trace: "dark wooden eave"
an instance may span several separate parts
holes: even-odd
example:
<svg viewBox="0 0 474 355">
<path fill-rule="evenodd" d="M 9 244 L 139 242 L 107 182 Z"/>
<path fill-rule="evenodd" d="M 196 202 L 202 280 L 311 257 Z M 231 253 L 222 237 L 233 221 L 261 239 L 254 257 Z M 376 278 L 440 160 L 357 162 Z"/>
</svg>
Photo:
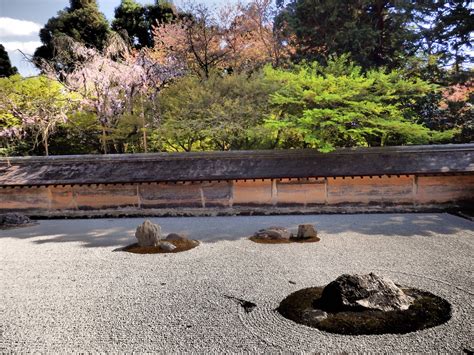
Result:
<svg viewBox="0 0 474 355">
<path fill-rule="evenodd" d="M 458 145 L 417 146 L 339 149 L 330 153 L 322 153 L 312 150 L 233 151 L 228 152 L 176 153 L 161 153 L 126 155 L 98 155 L 0 158 L 0 187 L 17 186 L 72 185 L 197 181 L 294 178 L 371 176 L 390 175 L 408 175 L 474 173 L 474 144 Z"/>
</svg>

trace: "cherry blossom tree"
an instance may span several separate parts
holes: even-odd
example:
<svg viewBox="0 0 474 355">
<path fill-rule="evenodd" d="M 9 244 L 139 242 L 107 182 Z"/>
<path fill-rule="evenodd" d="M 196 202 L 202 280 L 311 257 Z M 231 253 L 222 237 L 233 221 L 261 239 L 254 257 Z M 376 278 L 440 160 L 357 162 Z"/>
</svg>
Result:
<svg viewBox="0 0 474 355">
<path fill-rule="evenodd" d="M 154 27 L 155 45 L 153 51 L 153 55 L 156 60 L 163 62 L 171 60 L 206 78 L 214 70 L 242 71 L 251 72 L 268 63 L 279 66 L 291 53 L 291 47 L 282 41 L 278 33 L 273 30 L 272 16 L 274 11 L 271 0 L 255 0 L 247 5 L 238 4 L 225 6 L 216 11 L 212 11 L 203 5 L 190 5 L 184 12 L 190 15 L 180 17 L 172 23 L 160 24 Z"/>
<path fill-rule="evenodd" d="M 43 62 L 42 69 L 50 75 L 54 75 L 60 81 L 70 90 L 80 94 L 84 103 L 97 115 L 102 131 L 101 143 L 104 154 L 110 152 L 108 142 L 114 130 L 118 125 L 121 118 L 125 114 L 138 115 L 141 119 L 143 139 L 143 148 L 147 152 L 147 127 L 144 108 L 145 102 L 154 103 L 157 93 L 167 82 L 180 74 L 180 69 L 174 65 L 164 65 L 153 60 L 149 55 L 147 48 L 140 51 L 132 51 L 119 35 L 111 35 L 103 51 L 87 47 L 70 39 L 68 52 L 75 54 L 76 64 L 73 71 L 59 72 L 50 67 L 48 62 Z M 151 116 L 157 111 L 152 109 Z"/>
</svg>

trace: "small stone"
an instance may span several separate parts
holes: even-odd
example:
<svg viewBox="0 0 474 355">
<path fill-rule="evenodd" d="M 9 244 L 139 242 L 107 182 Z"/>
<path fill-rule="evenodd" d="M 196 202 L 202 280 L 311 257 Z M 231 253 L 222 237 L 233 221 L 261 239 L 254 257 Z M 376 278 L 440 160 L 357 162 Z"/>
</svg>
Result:
<svg viewBox="0 0 474 355">
<path fill-rule="evenodd" d="M 170 233 L 165 239 L 165 240 L 169 240 L 182 241 L 188 240 L 188 237 L 186 235 L 182 234 L 174 233 Z"/>
<path fill-rule="evenodd" d="M 254 234 L 254 237 L 262 239 L 286 240 L 291 239 L 292 235 L 286 228 L 280 227 L 270 227 L 268 228 L 259 230 L 258 232 Z"/>
<path fill-rule="evenodd" d="M 320 299 L 318 308 L 326 309 L 334 311 L 369 309 L 374 309 L 384 311 L 407 310 L 414 301 L 413 298 L 407 295 L 389 279 L 371 273 L 367 275 L 351 275 L 345 274 L 340 276 L 334 281 L 328 284 L 324 289 Z"/>
<path fill-rule="evenodd" d="M 312 224 L 302 224 L 298 226 L 297 238 L 300 239 L 304 239 L 317 237 L 317 232 Z"/>
<path fill-rule="evenodd" d="M 303 312 L 302 316 L 303 320 L 307 321 L 308 322 L 315 322 L 313 321 L 319 322 L 327 318 L 328 314 L 324 311 L 317 309 L 308 309 Z"/>
<path fill-rule="evenodd" d="M 139 246 L 143 247 L 152 246 L 157 246 L 161 239 L 162 239 L 161 228 L 158 224 L 155 224 L 148 220 L 145 220 L 143 224 L 137 227 L 135 235 L 138 241 Z"/>
<path fill-rule="evenodd" d="M 163 242 L 159 242 L 158 246 L 161 250 L 165 251 L 170 252 L 177 248 L 174 244 L 170 243 L 171 242 L 161 241 Z"/>
<path fill-rule="evenodd" d="M 32 222 L 29 217 L 26 216 L 20 213 L 7 213 L 5 214 L 1 214 L 0 217 L 0 226 L 2 225 L 7 226 L 11 226 L 22 225 L 31 224 Z"/>
</svg>

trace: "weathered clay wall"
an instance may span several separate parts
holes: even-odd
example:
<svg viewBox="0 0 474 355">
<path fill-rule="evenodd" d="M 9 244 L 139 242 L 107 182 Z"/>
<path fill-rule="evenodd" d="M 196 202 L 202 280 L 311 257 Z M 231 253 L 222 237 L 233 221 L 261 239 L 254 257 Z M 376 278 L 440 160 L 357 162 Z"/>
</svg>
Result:
<svg viewBox="0 0 474 355">
<path fill-rule="evenodd" d="M 442 208 L 468 204 L 474 202 L 474 175 L 453 175 L 429 176 L 401 175 L 403 176 L 379 176 L 365 177 L 249 180 L 209 182 L 120 184 L 112 185 L 74 185 L 39 187 L 8 187 L 0 189 L 0 210 L 18 210 L 38 215 L 59 214 L 72 215 L 76 212 L 125 211 L 134 212 L 156 210 L 164 211 L 175 208 L 200 210 L 211 209 L 218 211 L 237 209 L 249 211 L 256 208 L 276 212 L 281 208 L 310 209 L 316 212 L 335 211 L 345 212 L 371 210 L 375 208 L 382 210 L 395 207 L 400 210 L 406 208 L 410 210 L 427 208 L 435 206 Z"/>
</svg>

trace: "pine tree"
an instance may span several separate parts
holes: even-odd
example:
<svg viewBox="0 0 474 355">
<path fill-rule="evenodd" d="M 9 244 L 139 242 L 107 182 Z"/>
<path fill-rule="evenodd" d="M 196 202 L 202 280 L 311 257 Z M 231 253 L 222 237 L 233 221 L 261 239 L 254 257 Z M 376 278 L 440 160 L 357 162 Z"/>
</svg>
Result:
<svg viewBox="0 0 474 355">
<path fill-rule="evenodd" d="M 50 18 L 43 29 L 40 30 L 40 39 L 43 44 L 35 51 L 33 60 L 37 61 L 41 59 L 50 60 L 54 58 L 56 52 L 62 48 L 57 48 L 56 39 L 62 36 L 67 36 L 90 47 L 96 48 L 100 50 L 104 47 L 107 37 L 110 31 L 109 24 L 105 17 L 99 10 L 96 0 L 70 0 L 70 6 L 58 12 L 57 16 Z"/>
<path fill-rule="evenodd" d="M 3 45 L 0 44 L 0 77 L 8 77 L 18 73 L 17 68 L 11 65 L 11 63 L 8 54 Z"/>
<path fill-rule="evenodd" d="M 120 6 L 115 9 L 115 18 L 112 23 L 112 29 L 121 33 L 125 31 L 132 44 L 135 48 L 148 47 L 152 47 L 154 43 L 152 29 L 155 25 L 169 22 L 176 18 L 176 11 L 172 4 L 166 1 L 157 1 L 153 4 L 146 5 L 142 5 L 133 0 L 122 0 Z"/>
<path fill-rule="evenodd" d="M 276 27 L 284 31 L 289 42 L 297 48 L 296 59 L 317 60 L 324 63 L 332 55 L 350 54 L 352 59 L 364 68 L 386 66 L 394 69 L 404 63 L 407 57 L 413 55 L 417 49 L 419 35 L 412 25 L 420 11 L 421 5 L 406 1 L 395 2 L 384 0 L 364 0 L 352 1 L 330 0 L 292 0 L 285 6 L 281 0 L 277 2 L 280 6 L 280 12 L 276 19 Z"/>
</svg>

